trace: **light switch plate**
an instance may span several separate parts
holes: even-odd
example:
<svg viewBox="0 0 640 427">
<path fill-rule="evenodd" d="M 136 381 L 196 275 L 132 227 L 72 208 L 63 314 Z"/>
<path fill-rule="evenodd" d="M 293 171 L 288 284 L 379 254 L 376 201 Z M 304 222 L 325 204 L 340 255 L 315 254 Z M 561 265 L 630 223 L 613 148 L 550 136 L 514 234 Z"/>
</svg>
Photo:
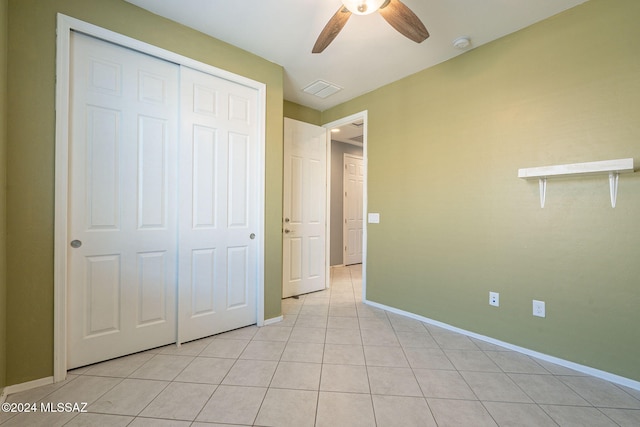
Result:
<svg viewBox="0 0 640 427">
<path fill-rule="evenodd" d="M 368 223 L 379 223 L 380 221 L 380 214 L 378 213 L 368 213 Z"/>
</svg>

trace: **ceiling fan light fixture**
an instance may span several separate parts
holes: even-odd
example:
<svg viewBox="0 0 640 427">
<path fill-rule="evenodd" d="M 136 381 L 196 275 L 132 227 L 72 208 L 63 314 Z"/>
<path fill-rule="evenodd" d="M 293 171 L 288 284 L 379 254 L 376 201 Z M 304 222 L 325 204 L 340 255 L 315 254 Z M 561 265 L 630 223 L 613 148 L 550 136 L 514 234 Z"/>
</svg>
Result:
<svg viewBox="0 0 640 427">
<path fill-rule="evenodd" d="M 351 12 L 358 15 L 365 15 L 373 13 L 379 9 L 385 2 L 385 0 L 342 0 L 345 7 Z"/>
</svg>

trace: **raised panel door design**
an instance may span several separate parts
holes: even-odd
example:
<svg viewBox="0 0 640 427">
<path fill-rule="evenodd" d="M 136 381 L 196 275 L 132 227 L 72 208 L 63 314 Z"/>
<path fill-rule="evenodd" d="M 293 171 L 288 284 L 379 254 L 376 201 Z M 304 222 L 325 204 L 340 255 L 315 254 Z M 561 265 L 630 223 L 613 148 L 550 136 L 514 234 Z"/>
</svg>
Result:
<svg viewBox="0 0 640 427">
<path fill-rule="evenodd" d="M 283 298 L 325 289 L 326 285 L 326 166 L 326 132 L 324 128 L 285 118 L 284 160 L 283 225 Z"/>
<path fill-rule="evenodd" d="M 203 315 L 215 313 L 215 291 L 214 287 L 216 279 L 216 252 L 215 248 L 206 248 L 192 251 L 191 284 L 191 316 L 195 317 Z"/>
<path fill-rule="evenodd" d="M 192 112 L 203 115 L 215 117 L 218 113 L 218 91 L 208 86 L 198 84 L 194 84 L 193 87 L 192 97 L 193 101 L 193 107 Z"/>
<path fill-rule="evenodd" d="M 166 120 L 156 118 L 141 116 L 138 123 L 138 142 L 139 146 L 138 155 L 138 196 L 139 228 L 166 228 L 168 179 L 167 170 L 166 148 L 168 141 Z"/>
<path fill-rule="evenodd" d="M 193 128 L 193 135 L 192 148 L 193 152 L 192 167 L 193 197 L 192 202 L 193 224 L 193 228 L 215 228 L 217 223 L 218 193 L 217 171 L 218 165 L 218 149 L 216 129 L 211 128 L 204 126 L 195 125 Z"/>
<path fill-rule="evenodd" d="M 249 269 L 249 247 L 229 247 L 227 251 L 227 302 L 226 309 L 236 309 L 246 307 L 249 303 L 249 295 L 248 291 L 249 285 L 249 278 L 247 273 Z"/>
<path fill-rule="evenodd" d="M 249 195 L 249 180 L 251 176 L 249 172 L 249 141 L 247 136 L 229 132 L 228 143 L 228 165 L 229 165 L 227 182 L 228 186 L 228 228 L 244 228 L 248 227 L 248 220 L 249 214 L 248 210 L 249 205 L 248 201 Z"/>
<path fill-rule="evenodd" d="M 324 261 L 324 243 L 323 245 L 324 236 L 310 236 L 308 240 L 308 258 L 307 262 L 308 268 L 308 279 L 316 279 L 322 276 L 325 268 Z"/>
<path fill-rule="evenodd" d="M 288 210 L 287 208 L 289 222 L 293 225 L 300 225 L 303 221 L 303 183 L 304 159 L 298 156 L 292 155 L 287 159 L 284 160 L 288 162 L 289 167 L 288 172 L 289 181 L 288 186 L 289 192 L 285 195 L 288 205 Z"/>
<path fill-rule="evenodd" d="M 165 104 L 167 100 L 167 84 L 166 79 L 162 76 L 156 75 L 150 72 L 140 71 L 139 74 L 139 82 L 138 86 L 139 90 L 139 100 L 145 102 L 161 104 Z"/>
<path fill-rule="evenodd" d="M 89 337 L 118 332 L 120 328 L 120 313 L 121 309 L 120 292 L 120 257 L 116 255 L 104 255 L 86 257 L 86 281 L 84 282 L 85 312 L 86 325 L 85 336 Z"/>
<path fill-rule="evenodd" d="M 302 196 L 307 212 L 306 218 L 309 224 L 320 225 L 326 215 L 326 208 L 323 196 L 326 192 L 326 165 L 323 161 L 324 157 L 320 158 L 316 158 L 308 159 L 307 163 L 308 173 L 308 183 L 303 180 L 304 190 Z M 316 231 L 322 231 L 320 226 Z"/>
<path fill-rule="evenodd" d="M 146 326 L 167 320 L 166 294 L 167 290 L 166 275 L 166 251 L 156 252 L 138 253 L 138 322 L 137 326 Z"/>
<path fill-rule="evenodd" d="M 87 123 L 86 146 L 78 150 L 79 159 L 83 158 L 82 153 L 86 153 L 86 162 L 88 166 L 84 174 L 84 178 L 87 183 L 85 189 L 87 205 L 86 212 L 88 216 L 86 222 L 89 229 L 98 230 L 110 229 L 114 230 L 119 228 L 120 202 L 119 169 L 120 165 L 119 144 L 121 136 L 121 127 L 120 112 L 116 110 L 87 106 L 86 111 Z"/>
<path fill-rule="evenodd" d="M 67 280 L 67 368 L 69 369 L 175 342 L 183 342 L 257 323 L 257 292 L 260 268 L 257 232 L 263 229 L 263 176 L 259 176 L 263 136 L 258 117 L 260 90 L 178 65 L 78 33 L 71 34 L 68 226 Z"/>
<path fill-rule="evenodd" d="M 301 257 L 302 253 L 302 246 L 303 242 L 301 238 L 297 237 L 293 237 L 288 239 L 288 246 L 289 244 L 288 252 L 290 255 L 289 270 L 289 282 L 296 282 L 302 280 L 302 273 L 303 265 Z"/>
<path fill-rule="evenodd" d="M 344 191 L 343 200 L 343 215 L 344 219 L 343 236 L 344 243 L 343 264 L 348 265 L 354 264 L 362 262 L 363 250 L 363 196 L 364 166 L 362 157 L 346 154 L 344 156 L 344 168 L 343 187 Z"/>
<path fill-rule="evenodd" d="M 87 90 L 89 91 L 100 92 L 112 95 L 121 95 L 122 87 L 122 66 L 118 63 L 92 57 L 87 58 L 88 65 L 87 70 L 89 75 L 87 79 Z"/>
<path fill-rule="evenodd" d="M 180 182 L 180 205 L 191 210 L 180 218 L 179 265 L 180 298 L 179 311 L 179 340 L 184 342 L 255 323 L 257 319 L 256 307 L 257 253 L 256 241 L 249 236 L 257 230 L 257 213 L 262 207 L 257 205 L 257 128 L 250 120 L 256 115 L 257 95 L 256 90 L 182 66 L 181 73 L 182 121 L 180 160 L 181 177 L 193 177 Z M 198 268 L 185 268 L 195 261 Z M 209 249 L 215 243 L 215 251 Z"/>
<path fill-rule="evenodd" d="M 67 365 L 69 369 L 175 342 L 176 337 L 177 191 L 178 79 L 179 69 L 176 65 L 78 33 L 71 33 L 70 112 L 68 238 L 81 243 L 68 247 Z"/>
<path fill-rule="evenodd" d="M 233 94 L 229 96 L 229 121 L 237 121 L 247 125 L 250 124 L 250 107 L 251 103 L 249 99 L 239 96 L 233 95 Z"/>
</svg>

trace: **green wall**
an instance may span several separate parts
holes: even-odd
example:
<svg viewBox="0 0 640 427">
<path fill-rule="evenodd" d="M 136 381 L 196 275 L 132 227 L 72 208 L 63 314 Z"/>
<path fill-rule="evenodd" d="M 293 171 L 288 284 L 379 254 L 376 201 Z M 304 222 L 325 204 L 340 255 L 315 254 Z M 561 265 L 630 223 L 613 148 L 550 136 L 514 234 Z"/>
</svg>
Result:
<svg viewBox="0 0 640 427">
<path fill-rule="evenodd" d="M 266 158 L 265 315 L 266 319 L 280 316 L 282 248 L 281 244 L 282 170 L 283 71 L 281 67 L 244 51 L 152 14 L 120 0 L 8 0 L 8 103 L 11 107 L 8 111 L 7 177 L 8 181 L 7 207 L 7 263 L 6 384 L 15 384 L 50 376 L 53 372 L 53 283 L 55 76 L 56 13 L 62 13 L 267 84 Z"/>
<path fill-rule="evenodd" d="M 6 283 L 6 176 L 6 145 L 7 141 L 6 124 L 6 116 L 7 78 L 6 74 L 7 66 L 7 10 L 8 0 L 0 0 L 0 391 L 6 384 Z"/>
<path fill-rule="evenodd" d="M 381 223 L 368 225 L 367 282 L 368 299 L 540 352 L 640 381 L 640 173 L 620 176 L 617 208 L 610 207 L 607 176 L 557 179 L 548 181 L 546 207 L 540 209 L 537 182 L 517 179 L 518 168 L 632 157 L 640 166 L 640 3 L 636 0 L 592 0 L 566 12 L 322 113 L 323 124 L 368 109 L 368 210 L 381 213 Z M 546 301 L 547 318 L 532 317 L 532 299 Z M 500 292 L 500 308 L 488 306 L 488 291 Z"/>
<path fill-rule="evenodd" d="M 284 117 L 293 119 L 320 126 L 322 125 L 321 118 L 321 112 L 317 110 L 307 107 L 301 105 L 293 102 L 288 101 L 284 101 Z"/>
</svg>

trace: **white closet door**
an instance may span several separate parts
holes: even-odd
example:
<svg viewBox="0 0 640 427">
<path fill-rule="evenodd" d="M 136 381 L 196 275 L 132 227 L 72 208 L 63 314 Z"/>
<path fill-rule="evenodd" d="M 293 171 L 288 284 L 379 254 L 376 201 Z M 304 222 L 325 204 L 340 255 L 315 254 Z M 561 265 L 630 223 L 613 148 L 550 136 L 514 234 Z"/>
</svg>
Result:
<svg viewBox="0 0 640 427">
<path fill-rule="evenodd" d="M 263 207 L 258 205 L 258 178 L 257 90 L 185 67 L 181 68 L 181 138 L 179 162 L 180 173 L 179 306 L 179 341 L 184 342 L 251 324 L 256 323 L 257 249 L 258 213 Z"/>
<path fill-rule="evenodd" d="M 68 324 L 67 333 L 68 353 L 67 368 L 72 368 L 174 342 L 176 331 L 176 299 L 177 229 L 176 206 L 178 111 L 178 66 L 131 50 L 73 32 L 71 55 L 71 122 L 70 132 L 68 236 Z"/>
</svg>

